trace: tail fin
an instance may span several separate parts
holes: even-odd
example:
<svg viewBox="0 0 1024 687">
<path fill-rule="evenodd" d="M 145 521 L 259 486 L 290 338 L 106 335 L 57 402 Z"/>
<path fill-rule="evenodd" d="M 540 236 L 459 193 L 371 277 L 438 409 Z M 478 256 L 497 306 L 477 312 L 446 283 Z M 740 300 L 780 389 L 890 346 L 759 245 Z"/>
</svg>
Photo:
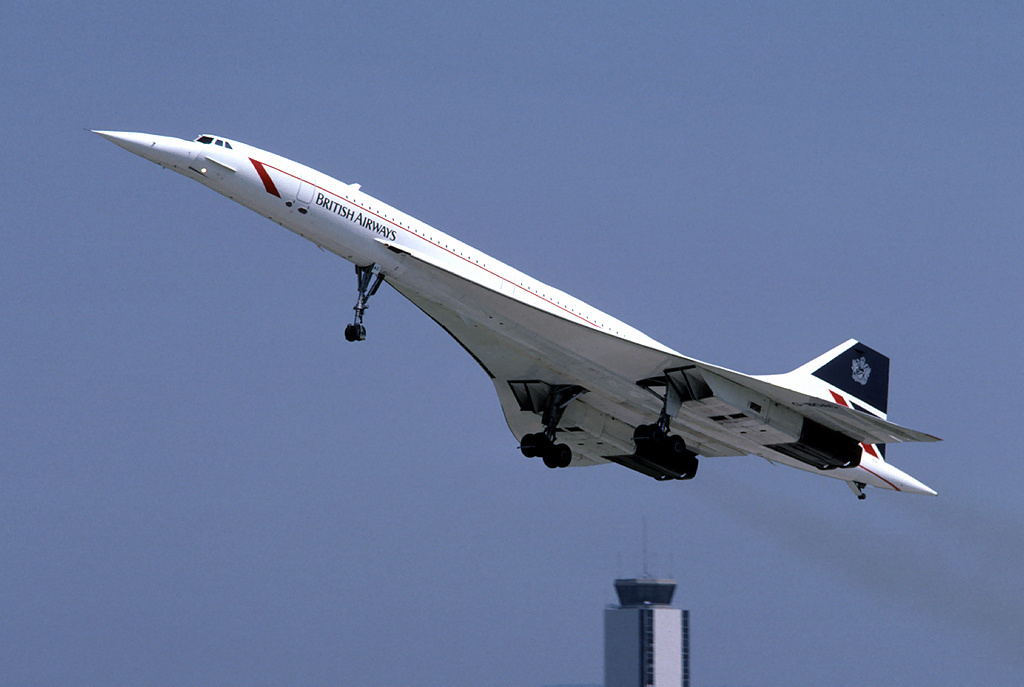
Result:
<svg viewBox="0 0 1024 687">
<path fill-rule="evenodd" d="M 858 409 L 883 418 L 887 416 L 889 373 L 889 358 L 854 339 L 851 339 L 793 371 L 790 375 L 810 375 L 843 392 L 846 396 L 845 400 Z M 830 399 L 842 403 L 843 399 Z"/>
<path fill-rule="evenodd" d="M 758 379 L 803 395 L 805 399 L 791 398 L 790 402 L 802 407 L 797 410 L 801 415 L 864 444 L 871 445 L 913 441 L 926 442 L 940 440 L 931 435 L 890 423 L 886 420 L 889 376 L 889 358 L 857 341 L 852 339 L 787 374 L 756 377 Z M 806 396 L 831 401 L 826 404 L 807 403 Z"/>
</svg>

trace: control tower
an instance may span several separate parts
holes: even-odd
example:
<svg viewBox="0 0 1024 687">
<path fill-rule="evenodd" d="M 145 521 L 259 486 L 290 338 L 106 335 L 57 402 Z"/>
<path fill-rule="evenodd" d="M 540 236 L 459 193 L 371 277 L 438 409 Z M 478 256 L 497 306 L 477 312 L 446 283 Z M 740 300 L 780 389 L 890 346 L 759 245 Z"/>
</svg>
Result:
<svg viewBox="0 0 1024 687">
<path fill-rule="evenodd" d="M 604 615 L 605 639 L 605 687 L 689 687 L 689 612 L 670 606 L 676 585 L 675 580 L 665 579 L 640 578 L 636 579 L 617 579 L 614 583 L 620 604 L 606 607 Z"/>
</svg>

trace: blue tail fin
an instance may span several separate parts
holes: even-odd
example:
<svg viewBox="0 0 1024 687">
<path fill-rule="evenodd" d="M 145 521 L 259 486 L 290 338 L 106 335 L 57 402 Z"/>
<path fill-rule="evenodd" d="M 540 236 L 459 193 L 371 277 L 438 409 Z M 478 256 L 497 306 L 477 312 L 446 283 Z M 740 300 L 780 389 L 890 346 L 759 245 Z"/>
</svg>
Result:
<svg viewBox="0 0 1024 687">
<path fill-rule="evenodd" d="M 887 414 L 887 408 L 890 361 L 888 357 L 857 341 L 852 339 L 801 367 L 801 371 L 808 373 L 845 393 L 853 401 L 870 408 L 859 408 L 870 413 L 872 409 L 881 413 L 883 417 Z"/>
</svg>

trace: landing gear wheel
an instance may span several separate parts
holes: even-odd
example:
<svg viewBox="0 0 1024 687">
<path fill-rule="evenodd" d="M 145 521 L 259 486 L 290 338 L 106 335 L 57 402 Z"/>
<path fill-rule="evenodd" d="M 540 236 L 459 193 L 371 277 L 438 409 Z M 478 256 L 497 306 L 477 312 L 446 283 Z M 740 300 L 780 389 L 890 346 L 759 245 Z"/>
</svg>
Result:
<svg viewBox="0 0 1024 687">
<path fill-rule="evenodd" d="M 350 342 L 361 341 L 365 340 L 366 336 L 366 330 L 364 326 L 360 324 L 351 324 L 346 326 L 345 331 L 345 339 Z"/>
<path fill-rule="evenodd" d="M 543 461 L 546 466 L 551 469 L 568 467 L 571 463 L 572 455 L 571 449 L 565 444 L 560 444 L 549 447 L 551 448 L 543 454 Z"/>
<path fill-rule="evenodd" d="M 520 448 L 524 456 L 528 458 L 532 458 L 544 455 L 548 452 L 551 445 L 550 440 L 542 433 L 533 433 L 522 436 Z"/>
<path fill-rule="evenodd" d="M 645 449 L 652 449 L 662 443 L 665 438 L 665 432 L 657 425 L 651 424 L 649 425 L 640 425 L 635 428 L 633 438 L 638 448 Z"/>
<path fill-rule="evenodd" d="M 686 447 L 685 441 L 679 435 L 669 435 L 664 443 L 664 452 L 666 457 L 679 459 L 689 455 L 689 451 Z"/>
<path fill-rule="evenodd" d="M 567 468 L 571 464 L 572 458 L 572 450 L 565 444 L 560 444 L 553 447 L 558 461 L 558 467 L 563 468 Z"/>
<path fill-rule="evenodd" d="M 667 464 L 675 467 L 679 474 L 677 479 L 684 480 L 693 479 L 696 474 L 699 462 L 695 454 L 688 450 L 684 440 L 679 435 L 668 435 L 660 448 L 662 458 Z"/>
</svg>

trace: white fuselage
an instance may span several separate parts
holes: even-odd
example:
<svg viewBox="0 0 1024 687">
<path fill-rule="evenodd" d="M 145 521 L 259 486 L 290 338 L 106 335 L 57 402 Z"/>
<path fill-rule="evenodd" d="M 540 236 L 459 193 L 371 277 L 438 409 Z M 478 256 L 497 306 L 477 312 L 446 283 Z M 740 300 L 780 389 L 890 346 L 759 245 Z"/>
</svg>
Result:
<svg viewBox="0 0 1024 687">
<path fill-rule="evenodd" d="M 344 183 L 306 166 L 240 142 L 208 136 L 192 141 L 154 135 L 116 132 L 97 132 L 121 147 L 193 179 L 358 266 L 377 265 L 385 279 L 403 294 L 417 294 L 424 302 L 439 303 L 465 321 L 499 330 L 502 337 L 543 360 L 549 351 L 563 356 L 571 374 L 601 380 L 608 393 L 587 395 L 590 420 L 604 425 L 606 445 L 629 451 L 627 428 L 612 430 L 613 417 L 635 426 L 657 415 L 660 405 L 655 397 L 635 387 L 643 372 L 632 372 L 630 351 L 641 350 L 666 364 L 683 356 L 626 324 L 557 289 L 551 287 L 362 192 L 358 185 Z M 572 342 L 556 340 L 543 332 L 518 322 L 493 323 L 511 311 L 494 303 L 514 302 L 580 327 L 631 344 L 620 350 L 611 345 L 599 361 L 572 352 Z M 935 493 L 880 459 L 874 462 L 868 454 L 864 468 L 830 471 L 829 476 L 884 488 Z M 737 444 L 743 451 L 814 472 L 807 464 L 759 451 L 759 443 Z M 467 296 L 466 283 L 483 289 L 489 300 Z M 736 455 L 711 442 L 703 455 Z M 507 387 L 496 385 L 504 408 L 512 402 Z M 709 426 L 709 432 L 721 430 L 706 418 L 694 414 L 693 421 Z M 632 406 L 620 405 L 618 397 L 630 397 Z M 515 434 L 522 436 L 526 429 L 509 424 Z"/>
<path fill-rule="evenodd" d="M 630 326 L 557 289 L 547 285 L 421 221 L 362 192 L 358 185 L 344 183 L 310 168 L 268 152 L 232 141 L 232 151 L 186 141 L 194 150 L 193 169 L 184 169 L 184 174 L 357 265 L 379 264 L 390 283 L 399 284 L 412 279 L 419 288 L 431 288 L 409 273 L 395 249 L 406 252 L 469 281 L 572 322 L 667 352 L 675 352 Z M 232 173 L 206 161 L 219 160 L 236 170 Z M 259 169 L 269 177 L 272 187 L 265 183 Z M 293 204 L 283 207 L 282 200 Z"/>
</svg>

